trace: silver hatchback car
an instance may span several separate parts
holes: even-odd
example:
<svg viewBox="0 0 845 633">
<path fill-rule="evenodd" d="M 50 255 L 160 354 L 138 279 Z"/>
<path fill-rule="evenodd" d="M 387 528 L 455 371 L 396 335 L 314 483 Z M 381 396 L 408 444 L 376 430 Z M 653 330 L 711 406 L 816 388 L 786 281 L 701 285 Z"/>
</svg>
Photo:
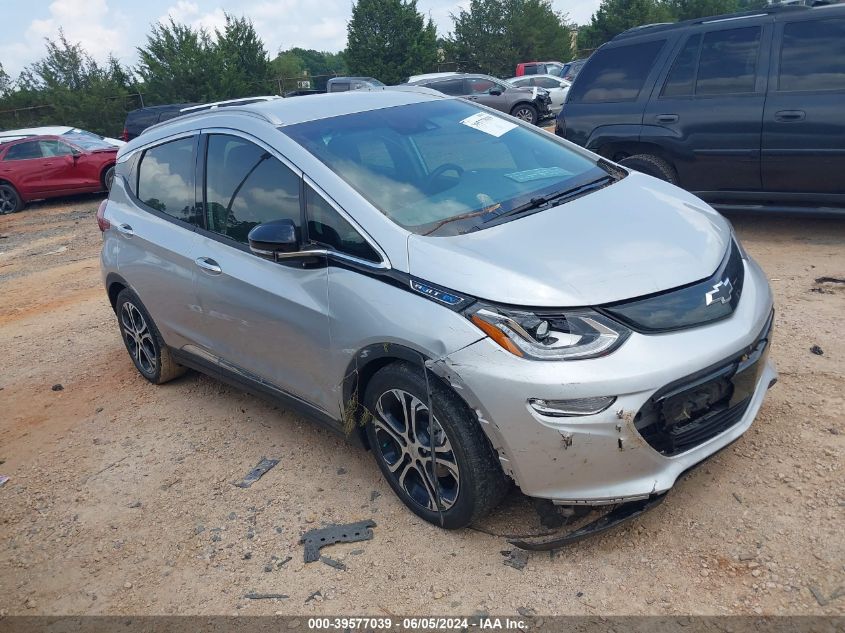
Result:
<svg viewBox="0 0 845 633">
<path fill-rule="evenodd" d="M 630 171 L 515 118 L 423 88 L 409 87 L 276 100 L 180 117 L 149 129 L 120 151 L 112 192 L 97 213 L 103 235 L 102 276 L 127 349 L 139 372 L 152 383 L 165 383 L 190 367 L 297 408 L 368 447 L 394 492 L 418 516 L 447 528 L 464 527 L 494 508 L 513 480 L 524 494 L 563 505 L 617 504 L 659 497 L 688 469 L 738 438 L 751 424 L 776 373 L 767 359 L 774 305 L 765 274 L 743 250 L 727 221 L 702 201 L 665 182 Z"/>
</svg>

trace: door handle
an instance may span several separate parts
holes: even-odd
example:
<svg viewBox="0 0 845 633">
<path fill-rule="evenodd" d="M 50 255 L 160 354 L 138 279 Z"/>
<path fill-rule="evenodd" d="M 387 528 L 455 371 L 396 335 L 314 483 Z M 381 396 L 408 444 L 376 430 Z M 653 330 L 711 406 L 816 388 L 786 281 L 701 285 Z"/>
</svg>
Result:
<svg viewBox="0 0 845 633">
<path fill-rule="evenodd" d="M 195 259 L 196 265 L 203 270 L 207 271 L 211 274 L 218 274 L 222 273 L 222 269 L 216 261 L 210 258 L 206 257 L 199 257 Z"/>
<path fill-rule="evenodd" d="M 664 123 L 674 123 L 679 120 L 679 116 L 676 114 L 659 114 L 655 117 L 657 122 Z"/>
<path fill-rule="evenodd" d="M 804 120 L 806 116 L 806 112 L 802 110 L 783 110 L 781 111 L 777 111 L 774 116 L 777 121 L 789 122 L 796 121 L 800 121 Z"/>
<path fill-rule="evenodd" d="M 116 224 L 116 228 L 119 233 L 127 237 L 130 237 L 134 235 L 134 231 L 130 225 L 123 223 L 125 224 Z"/>
</svg>

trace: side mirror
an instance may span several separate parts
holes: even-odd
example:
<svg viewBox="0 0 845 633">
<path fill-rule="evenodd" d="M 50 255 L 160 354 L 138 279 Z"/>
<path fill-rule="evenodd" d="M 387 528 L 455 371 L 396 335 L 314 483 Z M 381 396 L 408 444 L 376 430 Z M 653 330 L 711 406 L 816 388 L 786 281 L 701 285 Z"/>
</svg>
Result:
<svg viewBox="0 0 845 633">
<path fill-rule="evenodd" d="M 296 252 L 300 250 L 300 245 L 296 227 L 293 221 L 289 219 L 282 219 L 264 223 L 253 227 L 248 234 L 249 245 L 251 252 L 263 258 L 273 261 L 278 261 L 280 254 Z"/>
<path fill-rule="evenodd" d="M 492 88 L 489 90 L 489 94 L 493 96 L 498 96 L 502 94 L 502 90 L 499 88 Z"/>
</svg>

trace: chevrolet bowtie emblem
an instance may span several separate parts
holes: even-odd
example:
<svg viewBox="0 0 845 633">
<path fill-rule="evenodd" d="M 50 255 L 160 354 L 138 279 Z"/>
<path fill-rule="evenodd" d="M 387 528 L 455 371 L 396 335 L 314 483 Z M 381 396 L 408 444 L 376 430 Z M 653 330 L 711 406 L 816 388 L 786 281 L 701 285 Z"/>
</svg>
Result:
<svg viewBox="0 0 845 633">
<path fill-rule="evenodd" d="M 716 302 L 727 303 L 731 300 L 733 288 L 731 281 L 726 278 L 713 286 L 712 290 L 706 293 L 705 298 L 706 307 Z"/>
</svg>

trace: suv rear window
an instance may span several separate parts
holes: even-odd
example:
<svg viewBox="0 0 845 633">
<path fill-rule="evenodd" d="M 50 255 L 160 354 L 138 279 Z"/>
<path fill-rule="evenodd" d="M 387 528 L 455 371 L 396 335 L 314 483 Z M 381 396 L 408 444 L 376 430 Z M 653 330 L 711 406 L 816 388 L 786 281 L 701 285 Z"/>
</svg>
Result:
<svg viewBox="0 0 845 633">
<path fill-rule="evenodd" d="M 824 21 L 819 20 L 789 23 L 784 26 L 778 88 L 782 91 L 835 90 L 845 89 L 845 19 L 829 19 Z"/>
<path fill-rule="evenodd" d="M 179 139 L 150 148 L 144 152 L 139 168 L 138 190 L 137 197 L 146 205 L 162 213 L 191 224 L 197 224 L 194 210 L 195 197 L 194 182 L 194 149 L 196 141 L 195 136 Z"/>
<path fill-rule="evenodd" d="M 626 46 L 621 46 L 599 50 L 579 74 L 570 91 L 569 101 L 590 103 L 633 101 L 637 99 L 648 75 L 657 57 L 665 44 L 665 39 Z"/>
</svg>

